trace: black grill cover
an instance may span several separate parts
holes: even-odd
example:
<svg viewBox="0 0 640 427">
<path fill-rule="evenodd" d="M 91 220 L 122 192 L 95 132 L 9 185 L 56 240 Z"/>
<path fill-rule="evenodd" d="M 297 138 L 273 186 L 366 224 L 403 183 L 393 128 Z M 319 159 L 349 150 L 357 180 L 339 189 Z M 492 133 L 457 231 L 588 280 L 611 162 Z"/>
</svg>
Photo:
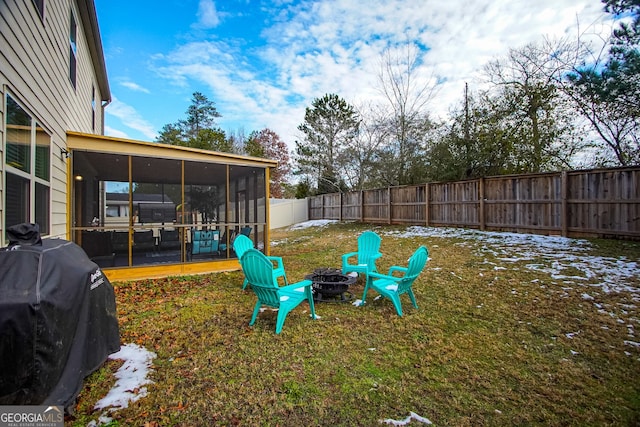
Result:
<svg viewBox="0 0 640 427">
<path fill-rule="evenodd" d="M 109 355 L 120 349 L 119 329 L 117 321 L 115 298 L 113 287 L 97 265 L 89 259 L 80 246 L 62 239 L 40 239 L 37 224 L 22 224 L 7 229 L 11 245 L 0 250 L 0 405 L 59 405 L 70 408 L 82 387 L 84 378 L 102 365 Z"/>
</svg>

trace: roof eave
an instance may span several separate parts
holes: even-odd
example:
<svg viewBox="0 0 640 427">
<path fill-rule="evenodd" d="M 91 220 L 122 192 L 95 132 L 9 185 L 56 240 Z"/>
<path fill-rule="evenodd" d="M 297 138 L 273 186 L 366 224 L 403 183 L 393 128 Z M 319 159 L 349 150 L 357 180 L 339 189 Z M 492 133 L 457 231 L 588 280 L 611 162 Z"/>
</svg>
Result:
<svg viewBox="0 0 640 427">
<path fill-rule="evenodd" d="M 94 67 L 101 96 L 101 101 L 108 103 L 111 101 L 111 95 L 100 33 L 94 0 L 77 0 L 78 8 L 87 40 L 89 50 L 92 62 Z"/>
</svg>

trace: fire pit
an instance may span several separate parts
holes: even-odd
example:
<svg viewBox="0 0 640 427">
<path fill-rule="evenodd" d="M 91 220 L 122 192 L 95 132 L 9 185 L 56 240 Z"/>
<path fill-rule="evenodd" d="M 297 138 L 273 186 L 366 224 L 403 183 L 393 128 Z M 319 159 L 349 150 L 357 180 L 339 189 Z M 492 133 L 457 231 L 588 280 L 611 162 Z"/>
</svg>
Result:
<svg viewBox="0 0 640 427">
<path fill-rule="evenodd" d="M 357 281 L 357 277 L 342 274 L 341 270 L 333 268 L 318 268 L 311 274 L 305 276 L 305 279 L 313 281 L 312 290 L 314 301 L 321 302 L 347 302 L 353 299 L 352 293 L 348 291 L 349 286 Z"/>
</svg>

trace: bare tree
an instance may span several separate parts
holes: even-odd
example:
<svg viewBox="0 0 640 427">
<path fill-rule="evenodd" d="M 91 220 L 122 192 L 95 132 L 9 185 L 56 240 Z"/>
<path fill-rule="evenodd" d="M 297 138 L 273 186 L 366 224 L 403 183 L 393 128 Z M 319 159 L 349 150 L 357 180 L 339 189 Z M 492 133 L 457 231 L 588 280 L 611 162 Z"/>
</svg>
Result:
<svg viewBox="0 0 640 427">
<path fill-rule="evenodd" d="M 571 109 L 559 83 L 567 71 L 567 66 L 576 60 L 575 44 L 564 40 L 555 41 L 546 39 L 541 43 L 532 43 L 517 49 L 510 49 L 507 57 L 490 61 L 485 67 L 485 75 L 494 86 L 493 95 L 494 99 L 501 99 L 501 108 L 505 110 L 510 132 L 518 138 L 514 141 L 513 154 L 524 172 L 538 172 L 557 167 L 567 167 L 580 142 L 573 134 L 575 127 L 574 119 L 567 112 Z"/>
<path fill-rule="evenodd" d="M 388 123 L 393 140 L 389 144 L 389 150 L 396 158 L 396 184 L 406 184 L 411 183 L 413 179 L 412 172 L 415 168 L 416 161 L 424 150 L 423 144 L 428 121 L 427 104 L 432 100 L 436 93 L 437 87 L 434 70 L 427 74 L 422 66 L 421 55 L 423 51 L 415 43 L 407 43 L 401 46 L 386 49 L 382 55 L 378 77 L 379 89 L 388 103 L 391 113 L 391 118 Z"/>
<path fill-rule="evenodd" d="M 370 104 L 357 107 L 358 113 L 361 120 L 358 134 L 344 152 L 346 168 L 345 175 L 348 186 L 352 189 L 362 189 L 385 185 L 379 178 L 388 174 L 387 168 L 380 161 L 380 150 L 389 140 L 388 116 L 386 112 L 378 106 Z"/>
</svg>

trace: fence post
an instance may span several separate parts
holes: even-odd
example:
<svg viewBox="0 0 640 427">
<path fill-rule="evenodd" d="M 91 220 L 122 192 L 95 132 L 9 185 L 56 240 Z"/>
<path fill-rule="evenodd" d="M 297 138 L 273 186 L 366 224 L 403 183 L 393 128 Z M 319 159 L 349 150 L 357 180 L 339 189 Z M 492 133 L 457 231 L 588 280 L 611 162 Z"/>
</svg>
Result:
<svg viewBox="0 0 640 427">
<path fill-rule="evenodd" d="M 561 235 L 566 238 L 568 234 L 568 174 L 566 170 L 561 172 L 561 211 L 560 215 L 561 227 Z"/>
<path fill-rule="evenodd" d="M 338 194 L 340 194 L 339 205 L 340 203 L 339 210 L 339 221 L 342 222 L 343 216 L 343 195 L 342 191 Z"/>
<path fill-rule="evenodd" d="M 388 187 L 388 224 L 390 225 L 392 222 L 392 211 L 391 192 L 391 187 Z"/>
<path fill-rule="evenodd" d="M 479 199 L 479 226 L 481 231 L 484 231 L 486 227 L 485 224 L 485 203 L 484 189 L 485 191 L 484 182 L 484 177 L 481 177 L 478 182 L 479 187 L 478 191 Z"/>
<path fill-rule="evenodd" d="M 364 190 L 360 190 L 360 222 L 364 222 Z"/>
<path fill-rule="evenodd" d="M 430 197 L 430 184 L 426 182 L 425 187 L 425 222 L 427 227 L 429 227 L 430 221 L 430 203 L 429 205 Z"/>
</svg>

